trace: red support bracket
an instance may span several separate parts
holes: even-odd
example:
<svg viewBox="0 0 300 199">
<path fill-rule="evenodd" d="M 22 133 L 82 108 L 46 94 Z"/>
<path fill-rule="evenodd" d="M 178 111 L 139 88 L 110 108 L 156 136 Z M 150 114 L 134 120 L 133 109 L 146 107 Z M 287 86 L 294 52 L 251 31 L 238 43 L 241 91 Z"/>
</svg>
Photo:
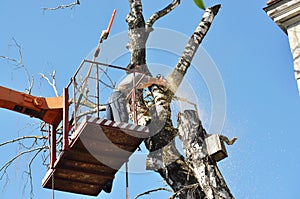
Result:
<svg viewBox="0 0 300 199">
<path fill-rule="evenodd" d="M 138 124 L 137 115 L 137 108 L 136 93 L 136 84 L 135 79 L 136 75 L 134 70 L 133 75 L 133 84 L 132 97 L 133 113 L 133 120 L 135 124 Z"/>
<path fill-rule="evenodd" d="M 50 144 L 50 164 L 51 168 L 54 168 L 54 166 L 56 159 L 56 128 L 57 128 L 56 126 L 52 126 L 52 130 Z"/>
<path fill-rule="evenodd" d="M 63 150 L 67 150 L 69 147 L 68 135 L 69 131 L 69 117 L 68 119 L 69 113 L 69 97 L 68 88 L 64 88 L 63 93 Z"/>
</svg>

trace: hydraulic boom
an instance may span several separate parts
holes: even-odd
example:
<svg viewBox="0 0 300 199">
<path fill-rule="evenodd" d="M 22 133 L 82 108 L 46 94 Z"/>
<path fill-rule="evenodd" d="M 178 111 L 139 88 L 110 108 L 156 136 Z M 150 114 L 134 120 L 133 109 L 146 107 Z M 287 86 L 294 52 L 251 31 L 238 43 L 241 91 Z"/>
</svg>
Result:
<svg viewBox="0 0 300 199">
<path fill-rule="evenodd" d="M 20 92 L 0 86 L 0 108 L 3 108 L 14 111 L 33 117 L 38 118 L 54 126 L 58 125 L 62 119 L 63 115 L 63 97 L 52 97 L 48 98 L 40 97 L 33 96 L 25 93 Z"/>
</svg>

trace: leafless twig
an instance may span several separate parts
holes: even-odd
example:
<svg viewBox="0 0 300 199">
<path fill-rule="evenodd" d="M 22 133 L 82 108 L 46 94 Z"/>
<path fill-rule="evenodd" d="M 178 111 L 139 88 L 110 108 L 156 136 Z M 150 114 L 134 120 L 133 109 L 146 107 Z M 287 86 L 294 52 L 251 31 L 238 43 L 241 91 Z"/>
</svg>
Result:
<svg viewBox="0 0 300 199">
<path fill-rule="evenodd" d="M 0 172 L 4 172 L 3 173 L 0 177 L 0 179 L 1 181 L 3 177 L 6 173 L 7 168 L 18 158 L 26 154 L 31 153 L 35 151 L 44 150 L 42 149 L 46 149 L 49 147 L 47 146 L 41 146 L 43 147 L 34 148 L 29 150 L 23 151 L 15 156 L 7 162 L 0 168 Z"/>
<path fill-rule="evenodd" d="M 194 184 L 185 186 L 181 189 L 177 191 L 171 196 L 170 195 L 169 199 L 174 199 L 180 195 L 183 191 L 188 189 L 192 189 L 196 190 L 200 185 L 198 183 Z"/>
<path fill-rule="evenodd" d="M 64 5 L 60 5 L 56 7 L 50 8 L 46 8 L 48 7 L 41 8 L 42 10 L 47 11 L 51 11 L 61 9 L 69 8 L 73 9 L 75 6 L 80 5 L 80 1 L 78 0 L 75 1 L 69 4 Z"/>
<path fill-rule="evenodd" d="M 43 148 L 39 148 L 41 149 L 38 149 L 36 153 L 33 156 L 30 161 L 28 165 L 28 171 L 25 171 L 25 174 L 27 174 L 29 178 L 30 184 L 30 199 L 32 199 L 34 195 L 34 189 L 33 191 L 34 186 L 33 185 L 32 170 L 32 164 L 35 159 L 39 153 L 43 150 L 45 149 Z M 26 184 L 24 187 L 25 190 L 26 186 Z"/>
<path fill-rule="evenodd" d="M 148 20 L 146 23 L 146 28 L 151 28 L 156 21 L 162 17 L 169 13 L 173 10 L 180 4 L 180 0 L 173 0 L 173 2 L 171 3 L 163 9 L 159 11 L 154 13 Z"/>
<path fill-rule="evenodd" d="M 172 193 L 174 192 L 170 189 L 165 188 L 161 187 L 162 188 L 158 188 L 151 190 L 149 190 L 136 196 L 135 199 L 137 199 L 142 196 L 147 195 L 153 192 L 162 191 L 167 191 Z"/>
<path fill-rule="evenodd" d="M 96 113 L 97 112 L 97 108 L 96 108 L 89 110 L 78 114 L 77 116 L 77 120 L 78 120 L 84 116 Z M 99 106 L 99 111 L 105 111 L 106 110 L 106 106 Z"/>
<path fill-rule="evenodd" d="M 28 94 L 30 94 L 32 90 L 34 83 L 34 76 L 30 76 L 29 72 L 26 66 L 24 65 L 23 60 L 22 46 L 17 42 L 15 38 L 12 38 L 13 42 L 14 40 L 14 45 L 17 47 L 19 55 L 19 60 L 17 59 L 6 56 L 0 56 L 1 59 L 4 59 L 14 63 L 18 67 L 14 69 L 22 68 L 25 72 L 27 79 L 28 84 L 28 88 L 26 90 Z"/>
<path fill-rule="evenodd" d="M 5 145 L 8 144 L 23 140 L 28 139 L 34 139 L 36 140 L 41 139 L 39 140 L 43 139 L 47 139 L 47 137 L 45 136 L 25 136 L 21 137 L 14 139 L 1 143 L 0 142 L 0 147 Z"/>
<path fill-rule="evenodd" d="M 51 75 L 50 73 L 51 80 L 42 73 L 40 73 L 41 77 L 46 80 L 47 80 L 48 84 L 52 87 L 54 91 L 56 96 L 58 97 L 59 96 L 56 85 L 56 81 L 55 77 L 56 73 L 56 71 L 55 69 Z"/>
<path fill-rule="evenodd" d="M 100 79 L 98 79 L 98 81 L 104 85 L 105 86 L 111 89 L 115 89 L 115 85 L 114 84 L 110 85 L 102 80 Z M 96 78 L 94 77 L 90 77 L 90 79 L 97 80 Z"/>
<path fill-rule="evenodd" d="M 112 86 L 107 86 L 113 89 L 115 89 L 116 85 L 116 82 L 115 84 L 108 73 L 108 68 L 107 68 L 104 70 L 103 68 L 99 67 L 99 70 L 101 70 L 105 76 L 109 81 L 111 85 Z"/>
<path fill-rule="evenodd" d="M 9 61 L 16 62 L 14 63 L 19 63 L 19 60 L 9 57 L 0 55 L 1 60 L 2 59 L 5 59 Z"/>
<path fill-rule="evenodd" d="M 9 182 L 9 177 L 6 171 L 4 172 L 3 172 L 2 176 L 0 178 L 1 181 L 5 175 L 6 179 L 5 177 L 6 180 L 3 186 L 2 191 L 6 190 L 5 189 L 5 188 Z"/>
</svg>

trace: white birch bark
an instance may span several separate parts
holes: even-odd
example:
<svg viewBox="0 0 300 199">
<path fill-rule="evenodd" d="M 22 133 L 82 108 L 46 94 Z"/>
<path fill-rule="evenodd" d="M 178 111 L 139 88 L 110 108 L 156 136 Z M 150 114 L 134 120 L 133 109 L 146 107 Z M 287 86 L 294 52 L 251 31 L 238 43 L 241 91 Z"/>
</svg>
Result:
<svg viewBox="0 0 300 199">
<path fill-rule="evenodd" d="M 173 126 L 171 118 L 171 111 L 170 104 L 173 96 L 183 79 L 186 72 L 199 45 L 208 31 L 214 18 L 218 12 L 220 5 L 217 5 L 210 8 L 206 9 L 203 18 L 197 27 L 190 39 L 178 63 L 173 72 L 167 79 L 171 85 L 170 90 L 166 91 L 154 84 L 151 89 L 155 105 L 155 110 L 152 111 L 151 120 L 152 135 L 144 142 L 150 153 L 147 163 L 147 167 L 159 173 L 175 192 L 177 197 L 184 199 L 192 199 L 205 198 L 209 192 L 203 192 L 202 189 L 208 189 L 211 184 L 201 187 L 200 184 L 201 179 L 198 179 L 196 173 L 193 172 L 192 161 L 187 161 L 177 150 L 174 144 L 174 139 L 178 132 Z M 140 0 L 129 0 L 130 6 L 130 12 L 127 17 L 127 21 L 129 28 L 129 35 L 130 41 L 128 47 L 131 53 L 131 59 L 128 68 L 135 69 L 146 74 L 151 75 L 146 65 L 146 42 L 151 31 L 155 21 L 172 11 L 180 2 L 180 0 L 175 0 L 161 11 L 154 13 L 146 23 L 145 23 L 142 11 L 142 4 Z M 220 175 L 216 171 L 215 175 Z M 164 126 L 161 130 L 160 125 Z"/>
<path fill-rule="evenodd" d="M 206 146 L 204 141 L 207 134 L 203 128 L 200 119 L 199 119 L 196 111 L 191 110 L 187 110 L 183 112 L 185 113 L 180 113 L 178 117 L 178 126 L 179 136 L 182 141 L 184 151 L 186 155 L 186 162 L 191 169 L 193 170 L 194 174 L 206 196 L 207 199 L 232 199 L 234 198 L 226 184 L 226 183 L 218 168 L 217 163 L 207 154 Z"/>
</svg>

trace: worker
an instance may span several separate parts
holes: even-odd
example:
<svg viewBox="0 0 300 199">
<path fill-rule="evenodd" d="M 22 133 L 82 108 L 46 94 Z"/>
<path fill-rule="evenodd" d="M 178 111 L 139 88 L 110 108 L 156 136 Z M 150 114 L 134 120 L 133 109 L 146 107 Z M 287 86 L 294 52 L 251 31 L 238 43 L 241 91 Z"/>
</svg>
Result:
<svg viewBox="0 0 300 199">
<path fill-rule="evenodd" d="M 121 91 L 115 90 L 111 95 L 108 101 L 108 103 L 106 107 L 106 118 L 109 120 L 120 122 L 128 122 L 129 117 L 126 108 L 127 101 L 126 100 L 126 96 Z M 112 189 L 113 181 L 115 179 L 109 179 L 103 189 L 106 193 L 110 193 Z"/>
<path fill-rule="evenodd" d="M 109 97 L 106 108 L 106 118 L 113 121 L 120 122 L 128 122 L 129 118 L 128 112 L 127 109 L 127 101 L 126 96 L 129 94 L 133 87 L 133 77 L 135 82 L 138 82 L 142 77 L 142 79 L 147 76 L 140 73 L 136 73 L 135 72 L 134 77 L 132 72 L 128 72 L 126 77 L 120 82 L 118 86 Z M 109 179 L 103 189 L 106 193 L 110 193 L 112 189 L 113 181 L 115 179 Z"/>
<path fill-rule="evenodd" d="M 127 71 L 127 76 L 121 81 L 117 87 L 113 92 L 109 98 L 106 108 L 106 118 L 113 121 L 120 122 L 128 122 L 129 118 L 127 109 L 127 105 L 130 99 L 125 98 L 131 93 L 135 83 L 136 88 L 140 90 L 147 87 L 151 86 L 152 84 L 156 84 L 165 86 L 166 82 L 162 77 L 154 78 L 144 73 L 141 67 L 136 67 L 134 70 L 135 72 L 132 70 Z M 107 182 L 103 189 L 105 192 L 110 193 L 112 188 L 113 183 L 113 179 L 107 181 Z"/>
<path fill-rule="evenodd" d="M 109 120 L 120 122 L 128 122 L 128 115 L 126 107 L 127 102 L 126 97 L 121 91 L 117 90 L 113 92 L 109 98 L 108 101 L 106 112 L 106 118 Z"/>
</svg>

